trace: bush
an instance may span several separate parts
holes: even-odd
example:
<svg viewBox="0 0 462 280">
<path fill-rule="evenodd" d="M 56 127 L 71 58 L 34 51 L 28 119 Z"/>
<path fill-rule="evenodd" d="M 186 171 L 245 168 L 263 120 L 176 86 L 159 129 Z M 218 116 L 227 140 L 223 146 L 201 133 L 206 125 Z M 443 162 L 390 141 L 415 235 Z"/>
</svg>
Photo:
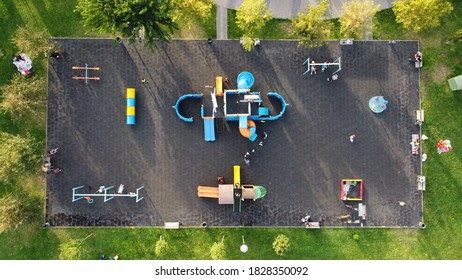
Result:
<svg viewBox="0 0 462 280">
<path fill-rule="evenodd" d="M 290 245 L 289 239 L 286 235 L 282 234 L 281 234 L 277 236 L 273 243 L 273 248 L 276 254 L 280 256 L 284 255 L 289 249 Z"/>
<path fill-rule="evenodd" d="M 161 257 L 165 255 L 168 251 L 169 250 L 167 241 L 161 237 L 160 238 L 156 243 L 155 248 L 155 254 L 157 257 Z"/>
<path fill-rule="evenodd" d="M 359 241 L 360 239 L 360 235 L 356 233 L 354 234 L 352 235 L 354 236 L 352 236 L 355 241 Z"/>
<path fill-rule="evenodd" d="M 59 257 L 60 260 L 79 260 L 83 252 L 82 243 L 80 240 L 76 239 L 72 239 L 67 242 L 60 244 L 59 247 L 60 252 Z"/>
<path fill-rule="evenodd" d="M 226 251 L 225 248 L 225 244 L 222 242 L 215 242 L 212 246 L 210 250 L 210 254 L 212 259 L 215 260 L 221 260 L 225 258 Z"/>
</svg>

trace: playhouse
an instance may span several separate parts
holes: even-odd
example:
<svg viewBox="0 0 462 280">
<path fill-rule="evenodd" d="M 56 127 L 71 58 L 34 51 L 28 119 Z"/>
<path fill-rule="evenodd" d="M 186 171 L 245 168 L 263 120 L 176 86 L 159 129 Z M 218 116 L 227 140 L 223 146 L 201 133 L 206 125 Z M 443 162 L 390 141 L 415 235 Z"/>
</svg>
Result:
<svg viewBox="0 0 462 280">
<path fill-rule="evenodd" d="M 250 90 L 254 83 L 254 76 L 249 72 L 241 72 L 237 79 L 238 88 L 223 90 L 223 77 L 216 77 L 215 82 L 215 86 L 210 94 L 186 94 L 180 97 L 175 106 L 172 106 L 180 119 L 186 122 L 193 122 L 193 118 L 184 117 L 179 110 L 180 105 L 183 100 L 187 98 L 202 98 L 201 110 L 201 114 L 204 124 L 204 141 L 215 141 L 215 126 L 219 124 L 214 121 L 218 120 L 221 124 L 224 121 L 238 121 L 240 134 L 251 141 L 255 141 L 257 137 L 255 121 L 271 121 L 279 119 L 285 112 L 288 105 L 285 101 L 282 96 L 274 92 L 267 93 L 268 97 L 276 98 L 282 103 L 282 111 L 275 115 L 270 115 L 270 110 L 266 107 L 262 105 L 261 93 Z"/>
<path fill-rule="evenodd" d="M 236 212 L 236 211 L 241 212 L 241 205 L 243 200 L 248 199 L 256 200 L 262 198 L 266 195 L 266 191 L 265 187 L 246 184 L 246 185 L 241 184 L 240 171 L 240 166 L 238 165 L 233 166 L 234 172 L 234 177 L 233 184 L 219 184 L 218 187 L 198 186 L 197 191 L 198 197 L 209 198 L 217 198 L 219 204 L 224 204 L 233 205 L 233 211 Z"/>
</svg>

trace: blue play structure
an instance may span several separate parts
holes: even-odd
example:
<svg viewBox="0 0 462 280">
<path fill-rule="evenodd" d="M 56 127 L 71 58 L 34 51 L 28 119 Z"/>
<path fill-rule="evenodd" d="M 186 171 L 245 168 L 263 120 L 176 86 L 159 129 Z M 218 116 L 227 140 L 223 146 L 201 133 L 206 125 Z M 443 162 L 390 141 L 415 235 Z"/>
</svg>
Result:
<svg viewBox="0 0 462 280">
<path fill-rule="evenodd" d="M 129 125 L 135 125 L 135 107 L 136 103 L 135 99 L 136 97 L 135 88 L 127 88 L 127 116 L 126 123 Z"/>
<path fill-rule="evenodd" d="M 176 111 L 177 116 L 185 122 L 193 122 L 193 118 L 183 116 L 180 112 L 180 103 L 187 98 L 202 98 L 201 111 L 201 116 L 204 121 L 204 141 L 215 141 L 215 125 L 221 124 L 225 121 L 239 121 L 239 130 L 242 136 L 252 141 L 257 140 L 256 125 L 255 121 L 273 121 L 279 119 L 285 112 L 288 105 L 282 96 L 274 92 L 267 93 L 268 98 L 277 98 L 281 103 L 281 111 L 275 115 L 271 115 L 269 108 L 262 106 L 263 101 L 260 92 L 254 92 L 250 90 L 254 83 L 254 76 L 249 72 L 243 72 L 239 74 L 237 79 L 238 89 L 230 89 L 222 91 L 222 77 L 216 77 L 216 86 L 211 94 L 186 94 L 180 97 L 175 106 L 172 106 Z M 221 122 L 215 123 L 215 119 L 221 119 Z"/>
<path fill-rule="evenodd" d="M 207 117 L 202 119 L 204 120 L 204 140 L 207 141 L 215 141 L 215 126 L 213 118 Z"/>
<path fill-rule="evenodd" d="M 176 112 L 178 117 L 182 120 L 186 122 L 193 122 L 193 118 L 192 117 L 188 118 L 183 116 L 179 113 L 179 106 L 182 101 L 187 98 L 202 98 L 203 96 L 203 94 L 185 94 L 178 99 L 175 106 L 172 106 L 173 110 L 174 108 Z"/>
<path fill-rule="evenodd" d="M 253 86 L 254 82 L 254 78 L 252 74 L 250 72 L 244 71 L 239 74 L 237 80 L 238 89 L 249 89 Z"/>
<path fill-rule="evenodd" d="M 373 96 L 369 101 L 369 107 L 373 113 L 381 113 L 387 109 L 387 106 L 386 106 L 388 102 L 389 101 L 385 100 L 383 96 Z"/>
</svg>

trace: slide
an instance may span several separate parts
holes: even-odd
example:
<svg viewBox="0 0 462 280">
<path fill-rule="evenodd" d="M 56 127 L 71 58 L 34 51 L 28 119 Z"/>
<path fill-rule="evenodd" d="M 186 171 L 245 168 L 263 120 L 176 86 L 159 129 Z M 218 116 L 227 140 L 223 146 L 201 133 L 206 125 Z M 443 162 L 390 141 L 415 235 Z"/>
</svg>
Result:
<svg viewBox="0 0 462 280">
<path fill-rule="evenodd" d="M 219 189 L 216 187 L 198 186 L 197 190 L 198 192 L 198 197 L 211 198 L 218 198 L 219 196 Z"/>
<path fill-rule="evenodd" d="M 254 82 L 254 77 L 250 72 L 244 71 L 239 74 L 237 79 L 238 89 L 249 89 L 253 86 Z"/>
<path fill-rule="evenodd" d="M 214 119 L 210 117 L 205 117 L 204 120 L 204 140 L 207 141 L 215 141 L 215 132 Z"/>
<path fill-rule="evenodd" d="M 241 127 L 239 129 L 240 132 L 243 137 L 247 138 L 251 141 L 253 142 L 257 138 L 256 131 L 256 126 L 255 122 L 251 120 L 247 120 L 247 128 Z"/>
</svg>

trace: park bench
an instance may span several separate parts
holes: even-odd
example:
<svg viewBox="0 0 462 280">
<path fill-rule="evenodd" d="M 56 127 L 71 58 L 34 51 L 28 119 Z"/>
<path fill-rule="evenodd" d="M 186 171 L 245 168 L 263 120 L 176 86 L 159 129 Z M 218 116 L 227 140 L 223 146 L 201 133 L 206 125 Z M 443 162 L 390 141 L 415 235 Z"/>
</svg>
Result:
<svg viewBox="0 0 462 280">
<path fill-rule="evenodd" d="M 180 223 L 178 222 L 165 222 L 164 225 L 164 229 L 179 229 L 180 227 Z"/>
</svg>

